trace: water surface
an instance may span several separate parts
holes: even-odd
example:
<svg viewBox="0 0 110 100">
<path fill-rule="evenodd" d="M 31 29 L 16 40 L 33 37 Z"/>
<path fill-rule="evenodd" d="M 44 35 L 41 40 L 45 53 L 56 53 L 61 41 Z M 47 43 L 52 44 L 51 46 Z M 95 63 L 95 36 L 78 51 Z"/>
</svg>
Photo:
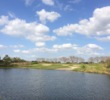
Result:
<svg viewBox="0 0 110 100">
<path fill-rule="evenodd" d="M 27 69 L 0 69 L 0 96 L 2 99 L 3 100 L 110 100 L 110 76 L 108 75 L 95 74 L 81 73 L 69 71 L 64 71 L 46 70 Z"/>
</svg>

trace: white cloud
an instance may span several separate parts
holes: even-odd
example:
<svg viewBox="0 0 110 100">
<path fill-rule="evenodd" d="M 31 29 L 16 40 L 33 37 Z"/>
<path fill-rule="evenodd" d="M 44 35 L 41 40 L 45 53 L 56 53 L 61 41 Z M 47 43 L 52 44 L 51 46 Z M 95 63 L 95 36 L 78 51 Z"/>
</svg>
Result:
<svg viewBox="0 0 110 100">
<path fill-rule="evenodd" d="M 60 36 L 64 36 L 71 35 L 75 33 L 83 34 L 86 35 L 96 37 L 101 36 L 105 36 L 105 35 L 109 36 L 110 34 L 110 6 L 108 6 L 106 7 L 98 8 L 94 10 L 93 15 L 93 16 L 88 19 L 84 19 L 78 22 L 80 23 L 76 24 L 69 24 L 67 25 L 54 30 L 53 32 Z"/>
<path fill-rule="evenodd" d="M 66 43 L 67 44 L 56 45 L 58 44 L 53 45 L 53 48 L 58 50 L 63 49 L 73 49 L 77 48 L 77 45 L 76 44 Z"/>
<path fill-rule="evenodd" d="M 33 52 L 38 52 L 43 53 L 41 52 L 46 53 L 54 53 L 58 51 L 56 49 L 43 47 L 41 48 L 37 48 L 33 49 Z"/>
<path fill-rule="evenodd" d="M 64 11 L 73 11 L 74 10 L 70 5 L 66 5 L 64 8 Z"/>
<path fill-rule="evenodd" d="M 22 50 L 21 53 L 25 54 L 29 54 L 31 52 L 28 50 Z"/>
<path fill-rule="evenodd" d="M 16 49 L 12 51 L 16 52 L 15 53 L 28 54 L 32 53 L 28 50 L 24 50 Z"/>
<path fill-rule="evenodd" d="M 1 31 L 2 32 L 9 35 L 16 36 L 22 36 L 24 35 L 28 32 L 29 28 L 27 31 L 27 29 L 29 26 L 28 22 L 27 24 L 25 20 L 21 20 L 17 18 L 18 19 L 16 19 L 9 21 L 10 22 L 6 25 L 5 26 Z"/>
<path fill-rule="evenodd" d="M 42 11 L 38 11 L 35 13 L 39 16 L 39 20 L 43 23 L 46 23 L 48 21 L 53 22 L 58 19 L 61 15 L 58 13 L 53 11 L 49 12 L 44 9 L 40 10 Z"/>
<path fill-rule="evenodd" d="M 12 51 L 16 52 L 14 53 L 19 53 L 20 51 L 21 50 L 17 49 Z"/>
<path fill-rule="evenodd" d="M 8 47 L 15 48 L 23 48 L 25 46 L 20 44 L 19 44 L 17 45 L 11 45 Z"/>
<path fill-rule="evenodd" d="M 30 6 L 35 0 L 25 0 L 25 4 L 26 6 Z"/>
<path fill-rule="evenodd" d="M 103 48 L 95 44 L 87 44 L 87 45 L 80 47 L 76 49 L 77 54 L 87 56 L 94 56 L 101 55 L 100 51 L 104 50 L 103 49 Z"/>
<path fill-rule="evenodd" d="M 57 51 L 57 52 L 61 51 L 64 52 L 65 50 L 69 50 L 70 52 L 74 51 L 76 53 L 73 55 L 79 55 L 88 56 L 86 57 L 91 56 L 95 56 L 99 54 L 100 56 L 100 51 L 104 50 L 103 49 L 103 48 L 95 44 L 89 44 L 82 46 L 82 47 L 77 45 L 77 44 L 66 43 L 66 44 L 57 45 L 53 45 L 53 48 L 51 48 Z"/>
<path fill-rule="evenodd" d="M 9 21 L 3 28 L 3 29 L 0 30 L 2 33 L 13 36 L 20 37 L 20 36 L 24 37 L 24 38 L 34 42 L 36 43 L 37 42 L 41 42 L 54 40 L 57 38 L 54 36 L 49 36 L 47 33 L 50 31 L 48 27 L 45 25 L 34 22 L 28 23 L 24 20 L 23 20 L 16 18 L 14 19 Z"/>
<path fill-rule="evenodd" d="M 9 19 L 8 16 L 0 16 L 0 25 L 4 25 L 8 23 Z"/>
<path fill-rule="evenodd" d="M 102 50 L 103 48 L 95 44 L 89 44 L 84 47 L 92 49 L 97 50 Z"/>
<path fill-rule="evenodd" d="M 70 3 L 74 3 L 75 4 L 81 2 L 81 0 L 72 0 L 68 2 Z"/>
<path fill-rule="evenodd" d="M 107 37 L 96 37 L 97 40 L 104 41 L 110 41 L 110 36 L 105 36 Z"/>
<path fill-rule="evenodd" d="M 0 44 L 0 49 L 6 48 L 4 49 L 9 48 L 7 49 L 19 48 L 23 48 L 25 46 L 20 44 L 16 45 L 11 45 L 7 46 L 9 45 L 4 45 Z"/>
<path fill-rule="evenodd" d="M 43 3 L 47 5 L 52 6 L 54 5 L 54 0 L 42 0 Z"/>
<path fill-rule="evenodd" d="M 39 47 L 25 50 L 21 50 L 17 49 L 13 51 L 16 53 L 22 54 L 26 55 L 24 54 L 36 55 L 36 57 L 41 56 L 42 56 L 42 53 L 44 57 L 45 53 L 47 55 L 51 55 L 51 57 L 57 56 L 55 57 L 62 56 L 66 56 L 64 55 L 68 56 L 72 55 L 83 56 L 84 58 L 94 56 L 98 56 L 104 54 L 102 53 L 103 49 L 101 46 L 94 44 L 88 44 L 83 46 L 79 46 L 76 44 L 66 43 L 64 44 L 59 44 L 61 45 L 56 44 L 51 47 L 52 48 L 43 47 Z"/>
<path fill-rule="evenodd" d="M 0 44 L 0 49 L 6 48 L 7 46 Z"/>
<path fill-rule="evenodd" d="M 43 42 L 37 42 L 36 45 L 37 47 L 41 47 L 45 46 L 45 43 Z"/>
<path fill-rule="evenodd" d="M 34 42 L 38 42 L 51 41 L 55 40 L 57 38 L 54 36 L 42 35 L 39 36 L 32 34 L 31 34 L 26 37 L 29 41 L 30 40 Z"/>
<path fill-rule="evenodd" d="M 45 34 L 45 33 L 49 32 L 49 28 L 46 26 L 41 24 L 35 23 L 37 22 L 28 23 L 24 20 L 23 20 L 16 18 L 16 19 L 9 21 L 9 22 L 1 31 L 6 34 L 14 36 L 21 36 L 33 34 L 38 36 L 41 35 Z"/>
<path fill-rule="evenodd" d="M 69 50 L 71 53 L 71 55 L 74 50 L 73 56 L 74 55 L 80 55 L 88 57 L 89 56 L 96 56 L 102 54 L 100 53 L 103 49 L 103 48 L 95 44 L 88 44 L 83 46 L 79 46 L 76 44 L 67 43 L 65 44 L 57 45 L 53 45 L 53 48 L 51 48 L 57 51 L 57 52 L 61 51 L 63 54 L 65 50 Z"/>
<path fill-rule="evenodd" d="M 45 53 L 53 53 L 57 52 L 57 50 L 52 48 L 40 47 L 36 47 L 38 48 L 34 48 L 25 50 L 19 50 L 21 49 L 12 50 L 16 53 L 23 54 L 29 54 L 33 55 Z"/>
</svg>

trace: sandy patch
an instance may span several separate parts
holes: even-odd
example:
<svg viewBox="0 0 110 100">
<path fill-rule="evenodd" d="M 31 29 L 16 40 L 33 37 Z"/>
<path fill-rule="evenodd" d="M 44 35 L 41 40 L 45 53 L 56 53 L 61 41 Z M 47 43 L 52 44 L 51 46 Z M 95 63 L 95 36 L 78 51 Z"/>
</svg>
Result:
<svg viewBox="0 0 110 100">
<path fill-rule="evenodd" d="M 58 68 L 55 70 L 72 70 L 69 68 Z"/>
<path fill-rule="evenodd" d="M 70 70 L 70 71 L 75 69 L 79 67 L 77 66 L 70 66 L 67 68 L 57 68 L 57 70 Z"/>
<path fill-rule="evenodd" d="M 51 66 L 53 64 L 41 64 L 44 66 Z"/>
<path fill-rule="evenodd" d="M 73 70 L 79 67 L 77 66 L 70 66 L 70 69 Z"/>
</svg>

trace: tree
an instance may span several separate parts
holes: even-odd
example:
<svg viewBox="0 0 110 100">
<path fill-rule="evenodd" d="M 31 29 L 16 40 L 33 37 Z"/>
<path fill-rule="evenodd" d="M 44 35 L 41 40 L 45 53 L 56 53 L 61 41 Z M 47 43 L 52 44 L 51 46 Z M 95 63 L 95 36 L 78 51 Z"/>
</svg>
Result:
<svg viewBox="0 0 110 100">
<path fill-rule="evenodd" d="M 9 66 L 10 65 L 12 60 L 11 59 L 8 55 L 5 55 L 3 59 L 4 63 L 5 66 Z"/>
<path fill-rule="evenodd" d="M 70 56 L 69 58 L 72 63 L 75 63 L 75 56 Z"/>
<path fill-rule="evenodd" d="M 88 60 L 89 63 L 94 63 L 94 58 L 92 57 L 91 56 Z"/>
<path fill-rule="evenodd" d="M 105 64 L 107 68 L 110 68 L 110 57 L 106 59 Z"/>
<path fill-rule="evenodd" d="M 14 63 L 19 62 L 24 62 L 26 61 L 18 57 L 13 57 L 15 58 L 11 58 L 12 62 L 16 62 Z"/>
</svg>

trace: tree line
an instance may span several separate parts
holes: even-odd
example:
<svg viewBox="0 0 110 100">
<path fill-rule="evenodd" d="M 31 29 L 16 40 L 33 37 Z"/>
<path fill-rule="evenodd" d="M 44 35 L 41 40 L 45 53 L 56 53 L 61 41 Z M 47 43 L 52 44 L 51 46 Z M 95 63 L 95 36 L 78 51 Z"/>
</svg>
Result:
<svg viewBox="0 0 110 100">
<path fill-rule="evenodd" d="M 90 64 L 96 63 L 105 64 L 103 65 L 110 68 L 110 56 L 105 56 L 95 57 L 91 57 L 87 59 L 89 60 L 85 60 L 84 58 L 73 56 L 68 56 L 70 57 L 65 57 L 53 58 L 49 59 L 51 58 L 38 58 L 37 57 L 36 62 L 40 63 L 39 62 L 43 63 L 41 62 L 50 63 L 77 63 Z"/>
<path fill-rule="evenodd" d="M 85 61 L 85 59 L 80 57 L 72 56 L 68 56 L 70 57 L 66 57 L 52 58 L 38 58 L 35 60 L 30 62 L 37 63 L 44 63 L 42 62 L 47 63 L 82 63 L 86 64 L 95 63 L 101 63 L 105 64 L 105 66 L 110 68 L 110 56 L 103 56 L 97 57 L 93 57 L 87 58 L 89 59 Z M 16 63 L 29 62 L 25 60 L 18 57 L 10 57 L 9 55 L 5 55 L 2 59 L 0 57 L 0 66 L 10 66 L 14 63 Z"/>
<path fill-rule="evenodd" d="M 25 62 L 25 60 L 18 57 L 10 57 L 9 55 L 5 55 L 2 59 L 0 57 L 0 66 L 12 66 L 12 63 L 23 62 Z"/>
<path fill-rule="evenodd" d="M 110 60 L 110 56 L 105 56 L 95 57 L 91 57 L 87 59 L 89 60 L 85 60 L 84 58 L 73 56 L 68 56 L 70 57 L 66 57 L 52 58 L 37 58 L 36 61 L 41 62 L 56 62 L 69 63 L 85 63 L 83 62 L 88 63 L 103 63 L 107 61 L 109 58 Z"/>
</svg>

